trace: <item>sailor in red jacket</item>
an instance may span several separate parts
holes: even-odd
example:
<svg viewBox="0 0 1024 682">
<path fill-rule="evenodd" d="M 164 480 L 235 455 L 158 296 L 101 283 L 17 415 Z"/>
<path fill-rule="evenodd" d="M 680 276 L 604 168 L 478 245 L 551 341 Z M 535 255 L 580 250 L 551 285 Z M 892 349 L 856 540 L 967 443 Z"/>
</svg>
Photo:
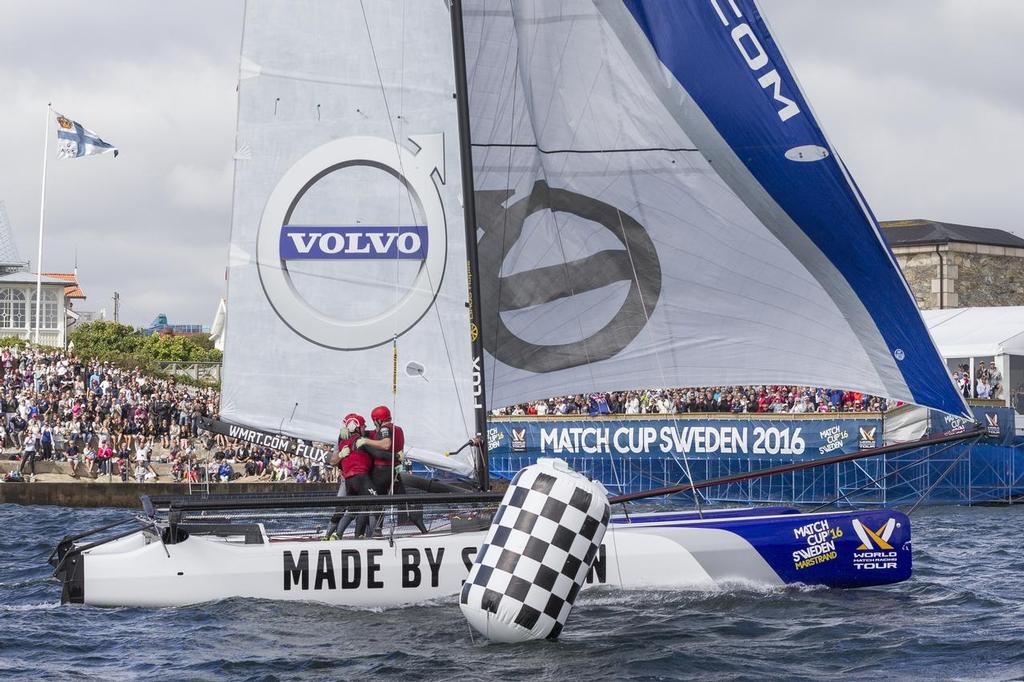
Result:
<svg viewBox="0 0 1024 682">
<path fill-rule="evenodd" d="M 356 445 L 363 437 L 365 429 L 365 419 L 357 414 L 352 413 L 345 416 L 342 430 L 339 436 L 338 451 L 330 463 L 339 466 L 344 479 L 346 494 L 354 496 L 375 494 L 370 478 L 372 463 L 370 453 Z M 355 537 L 366 535 L 367 527 L 376 528 L 376 518 L 371 514 L 368 519 L 367 513 L 346 512 L 338 521 L 333 534 L 340 538 L 351 522 L 357 518 Z"/>
<path fill-rule="evenodd" d="M 405 489 L 400 474 L 404 468 L 402 457 L 404 446 L 404 434 L 401 428 L 393 424 L 390 409 L 380 404 L 371 411 L 371 417 L 377 430 L 371 435 L 357 440 L 355 445 L 371 453 L 373 460 L 372 483 L 377 494 L 405 494 Z M 422 517 L 422 511 L 412 510 L 408 516 L 421 532 L 427 533 Z"/>
</svg>

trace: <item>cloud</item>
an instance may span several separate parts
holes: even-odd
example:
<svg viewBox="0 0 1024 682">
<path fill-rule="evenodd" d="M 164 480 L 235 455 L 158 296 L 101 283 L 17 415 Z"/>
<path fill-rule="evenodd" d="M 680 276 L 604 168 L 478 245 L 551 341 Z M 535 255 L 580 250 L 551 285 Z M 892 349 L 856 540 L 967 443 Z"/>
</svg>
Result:
<svg viewBox="0 0 1024 682">
<path fill-rule="evenodd" d="M 70 271 L 77 253 L 87 309 L 109 308 L 112 291 L 120 291 L 125 320 L 142 324 L 163 311 L 174 321 L 208 323 L 223 292 L 230 226 L 231 182 L 243 2 L 177 1 L 57 0 L 45 3 L 5 2 L 0 34 L 0 119 L 4 124 L 4 164 L 0 164 L 0 196 L 6 203 L 21 254 L 34 256 L 39 203 L 43 115 L 48 101 L 122 148 L 121 156 L 50 162 L 47 195 L 45 268 Z M 805 0 L 759 0 L 761 6 L 825 128 L 881 219 L 924 217 L 1024 232 L 1024 204 L 1017 199 L 1024 177 L 1018 166 L 1024 149 L 1024 88 L 1014 86 L 1020 80 L 1018 53 L 1024 41 L 1024 1 L 917 0 L 828 3 Z"/>
<path fill-rule="evenodd" d="M 167 177 L 168 188 L 174 201 L 177 205 L 187 209 L 216 210 L 223 208 L 226 196 L 230 201 L 233 165 L 225 163 L 221 169 L 206 168 L 199 166 L 179 164 L 174 166 Z"/>
<path fill-rule="evenodd" d="M 88 297 L 84 309 L 108 308 L 114 290 L 121 294 L 123 319 L 136 324 L 147 323 L 159 312 L 166 312 L 176 322 L 209 323 L 224 286 L 223 276 L 230 227 L 231 164 L 234 136 L 238 50 L 241 26 L 240 4 L 181 3 L 172 8 L 164 4 L 102 3 L 68 7 L 57 23 L 51 11 L 18 6 L 0 29 L 1 49 L 19 56 L 0 60 L 0 82 L 9 85 L 0 106 L 0 118 L 8 123 L 7 163 L 0 167 L 0 196 L 6 200 L 19 249 L 35 261 L 43 121 L 46 101 L 89 127 L 121 149 L 121 155 L 57 161 L 52 154 L 48 165 L 44 268 L 69 271 L 77 258 L 81 282 Z M 74 36 L 69 26 L 82 26 L 86 13 L 90 25 L 101 24 L 125 33 L 124 39 L 96 41 L 95 32 Z M 195 17 L 204 15 L 210 22 L 195 30 Z"/>
</svg>

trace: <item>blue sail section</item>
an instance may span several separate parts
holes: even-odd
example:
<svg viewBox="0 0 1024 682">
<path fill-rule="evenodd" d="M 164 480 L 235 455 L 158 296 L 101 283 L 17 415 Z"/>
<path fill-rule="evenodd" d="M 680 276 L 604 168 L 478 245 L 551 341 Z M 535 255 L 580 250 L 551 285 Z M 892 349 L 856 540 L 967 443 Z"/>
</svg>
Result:
<svg viewBox="0 0 1024 682">
<path fill-rule="evenodd" d="M 966 405 L 950 381 L 946 368 L 928 333 L 906 283 L 868 207 L 841 162 L 828 143 L 757 8 L 752 0 L 707 0 L 700 2 L 664 2 L 660 0 L 624 0 L 626 6 L 662 62 L 769 196 L 846 280 L 877 328 L 916 403 L 954 414 L 968 415 Z"/>
</svg>

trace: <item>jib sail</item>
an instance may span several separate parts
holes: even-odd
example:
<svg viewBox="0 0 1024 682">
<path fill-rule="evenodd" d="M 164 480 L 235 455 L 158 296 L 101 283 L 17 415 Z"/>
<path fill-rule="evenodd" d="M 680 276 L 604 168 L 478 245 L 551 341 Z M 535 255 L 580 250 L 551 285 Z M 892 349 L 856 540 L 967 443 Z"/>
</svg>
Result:
<svg viewBox="0 0 1024 682">
<path fill-rule="evenodd" d="M 638 387 L 784 383 L 850 388 L 964 415 L 967 409 L 951 383 L 902 276 L 865 201 L 819 125 L 754 2 L 750 0 L 571 0 L 552 2 L 472 0 L 465 5 L 479 243 L 488 404 L 498 406 L 551 395 Z"/>
</svg>

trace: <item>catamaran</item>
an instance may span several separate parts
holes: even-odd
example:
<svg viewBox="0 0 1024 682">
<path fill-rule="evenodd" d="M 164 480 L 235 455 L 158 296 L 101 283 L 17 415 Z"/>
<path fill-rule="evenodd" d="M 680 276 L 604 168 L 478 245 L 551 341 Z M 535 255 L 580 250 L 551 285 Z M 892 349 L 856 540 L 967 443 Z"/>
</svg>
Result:
<svg viewBox="0 0 1024 682">
<path fill-rule="evenodd" d="M 335 442 L 341 415 L 386 403 L 407 435 L 405 458 L 476 483 L 424 484 L 437 492 L 367 498 L 318 494 L 145 497 L 142 515 L 62 541 L 52 556 L 65 601 L 101 605 L 168 606 L 234 597 L 316 601 L 362 607 L 387 607 L 455 596 L 488 532 L 501 495 L 491 490 L 486 457 L 487 409 L 555 395 L 659 386 L 777 383 L 846 387 L 968 417 L 866 201 L 819 124 L 753 0 L 651 0 L 302 2 L 247 4 L 242 47 L 221 417 L 208 427 L 321 458 L 314 442 Z M 636 511 L 620 495 L 586 583 L 625 589 L 706 589 L 725 584 L 863 586 L 903 581 L 912 574 L 911 529 L 907 516 L 894 510 L 803 512 L 793 507 Z M 381 538 L 324 540 L 329 518 L 345 509 L 387 517 Z M 426 510 L 427 534 L 402 524 L 410 504 Z M 650 495 L 700 487 L 692 482 Z"/>
</svg>

